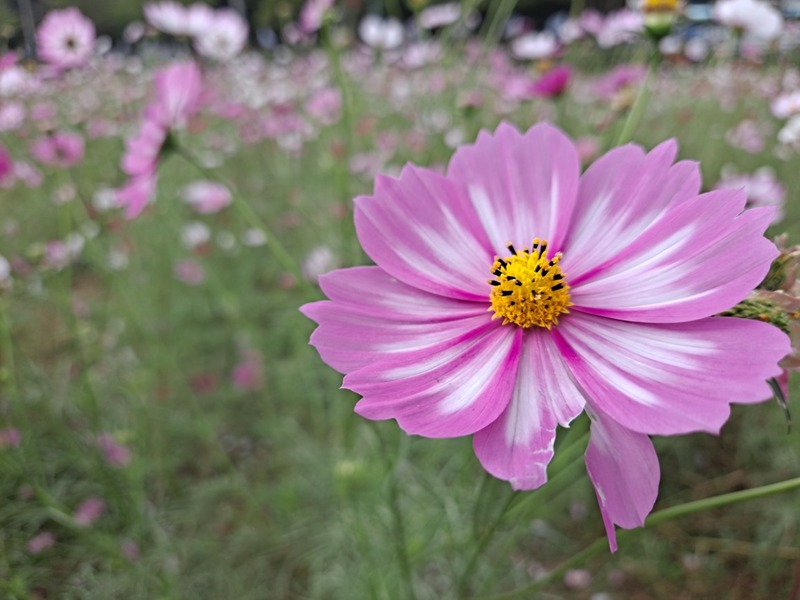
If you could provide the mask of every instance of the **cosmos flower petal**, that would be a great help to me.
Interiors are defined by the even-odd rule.
[[[355,223],[358,236],[367,254],[385,271],[403,282],[420,289],[452,298],[484,301],[488,294],[486,282],[494,255],[484,231],[463,187],[432,171],[407,165],[398,179],[381,176],[377,178],[374,196],[356,198]]]
[[[308,304],[300,309],[307,316],[318,323],[319,327],[312,335],[311,344],[315,346],[326,363],[343,373],[354,371],[392,353],[425,348],[465,334],[490,320],[486,307],[477,303],[450,299],[411,287],[390,276],[378,267],[356,267],[329,272],[318,279],[323,290],[331,300]]]
[[[764,207],[742,212],[746,198],[742,190],[717,190],[684,202],[661,216],[647,230],[609,261],[573,284],[571,298],[577,309],[613,318],[649,322],[680,322],[707,317],[727,309],[743,299],[767,274],[771,260],[779,254],[773,243],[762,236],[774,216],[774,208]]]
[[[660,215],[678,203],[698,195],[701,184],[699,168],[695,162],[683,161],[673,165],[678,145],[672,140],[659,145],[646,155],[640,147],[631,144],[613,149],[593,163],[581,177],[573,221],[562,249],[564,253],[561,265],[574,286],[592,269],[619,254],[632,242]]]
[[[781,374],[777,362],[791,351],[788,336],[772,325],[757,321],[723,317],[706,318],[689,323],[663,324],[644,324],[613,320],[575,312],[564,319],[553,330],[553,337],[574,377],[594,405],[628,429],[648,434],[671,435],[699,431],[717,433],[730,414],[730,403],[754,403],[770,398],[771,391],[765,380]]]
[[[494,476],[509,481],[514,489],[535,489],[545,483],[547,466],[553,455],[553,447],[557,425],[566,426],[583,411],[584,398],[571,379],[569,371],[564,364],[549,332],[538,328],[525,333],[521,354],[519,370],[510,403],[499,418],[474,436],[475,453],[485,469]]]
[[[392,355],[346,375],[343,386],[363,396],[356,406],[356,412],[366,418],[377,420],[394,418],[407,433],[435,438],[468,435],[485,428],[501,414],[511,398],[518,367],[522,334],[522,330],[503,326],[497,321],[490,321],[467,333],[434,346]],[[453,326],[453,321],[442,326]]]
[[[448,178],[462,182],[467,186],[470,198],[488,235],[495,253],[500,256],[506,255],[506,243],[511,242],[518,248],[528,246],[534,236],[547,239],[555,252],[561,248],[571,219],[578,187],[580,163],[577,151],[572,141],[559,130],[548,124],[538,124],[522,135],[514,126],[502,123],[493,134],[482,131],[474,145],[462,147],[453,156],[448,169]]]
[[[628,529],[642,526],[657,499],[660,470],[658,459],[652,443],[647,435],[630,431],[600,411],[591,413],[592,420],[590,440],[585,456],[587,471],[595,489],[611,552],[617,552],[615,525]]]

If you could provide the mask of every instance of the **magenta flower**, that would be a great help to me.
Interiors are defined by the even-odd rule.
[[[395,419],[407,433],[437,438],[472,435],[475,453],[486,471],[522,490],[544,485],[557,431],[585,411],[592,421],[586,460],[612,550],[616,549],[614,524],[627,528],[641,526],[656,500],[660,467],[649,435],[671,435],[699,431],[717,432],[728,418],[731,403],[755,403],[771,396],[766,380],[782,372],[777,364],[791,349],[786,334],[763,322],[711,316],[739,302],[762,280],[778,251],[762,234],[772,218],[773,208],[743,210],[746,199],[741,191],[721,190],[700,195],[700,171],[696,162],[674,162],[678,146],[671,140],[646,153],[635,144],[617,148],[602,156],[582,174],[574,143],[556,128],[542,123],[524,134],[503,123],[494,134],[482,132],[475,144],[457,149],[444,176],[409,164],[396,179],[379,175],[373,195],[356,199],[355,222],[361,245],[378,266],[337,270],[319,278],[328,300],[305,305],[301,311],[319,324],[311,339],[324,361],[345,375],[343,386],[362,396],[355,410],[367,419]]]
[[[565,90],[571,78],[571,69],[566,65],[560,65],[546,72],[537,80],[531,85],[531,90],[535,95],[548,98],[560,96]]]
[[[8,179],[12,178],[14,173],[14,162],[9,152],[1,142],[0,145],[0,183],[2,183]]]
[[[67,132],[59,132],[36,139],[31,145],[30,152],[35,159],[44,164],[51,166],[67,168],[75,166],[83,160],[85,148],[84,140],[79,134]]]
[[[96,35],[94,24],[76,8],[71,7],[60,10],[55,10],[48,13],[39,26],[36,35],[38,54],[43,61],[59,69],[73,68],[82,66],[88,62],[94,50]]]
[[[130,465],[132,458],[132,453],[128,447],[117,442],[112,434],[105,433],[98,436],[96,440],[97,446],[103,454],[106,462],[115,467],[124,467]]]

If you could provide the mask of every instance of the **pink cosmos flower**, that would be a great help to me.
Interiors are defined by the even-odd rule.
[[[634,41],[638,35],[644,30],[644,23],[642,14],[638,12],[627,9],[621,9],[609,13],[605,19],[601,28],[596,34],[596,38],[598,45],[602,48],[608,48]]]
[[[770,106],[772,114],[779,119],[787,119],[796,114],[800,114],[800,90],[794,90],[794,91],[782,93],[771,102]]]
[[[96,38],[95,26],[92,21],[82,14],[77,8],[71,7],[65,9],[49,11],[37,29],[36,38],[38,53],[39,57],[48,64],[60,69],[79,67],[87,63],[94,50]]]
[[[249,28],[247,22],[234,9],[222,8],[214,11],[212,19],[204,19],[193,33],[193,44],[196,51],[202,56],[219,61],[227,61],[241,53],[247,42]]]
[[[155,87],[155,99],[146,107],[138,133],[126,141],[126,149],[121,160],[121,168],[131,178],[115,192],[118,205],[125,208],[127,218],[136,218],[152,199],[156,191],[158,160],[172,130],[184,128],[200,108],[203,88],[201,69],[193,62],[178,62],[158,70],[154,75]]]
[[[263,371],[263,358],[261,354],[258,350],[251,348],[245,348],[240,352],[241,356],[240,362],[236,365],[231,376],[232,385],[236,388],[245,391],[257,391],[262,388],[264,384]]]
[[[338,270],[320,277],[320,286],[330,300],[307,304],[300,310],[319,324],[311,339],[324,361],[345,375],[343,386],[363,396],[354,410],[369,420],[395,419],[407,433],[437,438],[471,435],[476,455],[486,471],[522,490],[544,485],[556,432],[585,411],[591,420],[591,436],[585,460],[613,552],[616,548],[614,524],[626,528],[641,526],[657,498],[659,463],[649,435],[673,435],[697,431],[718,432],[729,416],[731,403],[755,403],[772,395],[766,380],[782,372],[777,364],[791,349],[786,334],[764,322],[712,316],[740,301],[763,279],[778,251],[762,234],[775,212],[770,208],[744,209],[746,198],[742,191],[720,190],[701,195],[700,167],[692,161],[674,162],[678,144],[669,140],[647,153],[634,144],[616,148],[598,159],[582,175],[576,145],[558,129],[543,123],[522,134],[506,123],[492,133],[482,132],[475,144],[457,149],[444,176],[409,164],[396,179],[379,175],[373,194],[355,200],[355,224],[360,243],[377,265]]]
[[[51,166],[66,168],[72,167],[80,163],[83,159],[85,146],[83,138],[79,134],[67,132],[59,132],[39,138],[33,142],[30,148],[31,155],[41,163]]]

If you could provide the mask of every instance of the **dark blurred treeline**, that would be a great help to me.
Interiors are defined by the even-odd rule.
[[[11,37],[10,31],[19,29],[19,10],[30,6],[37,24],[46,11],[67,6],[76,6],[94,21],[99,32],[117,38],[128,23],[142,19],[142,6],[148,0],[0,0],[0,37]],[[285,24],[296,19],[305,0],[202,0],[215,7],[230,6],[245,14],[252,27],[278,29]],[[390,14],[394,16],[410,16],[412,12],[410,5],[422,6],[442,3],[441,1],[425,0],[337,0],[337,5],[342,11],[347,22],[355,24],[361,16],[367,12]],[[538,23],[542,23],[555,12],[570,10],[570,0],[519,0],[515,12],[528,16]],[[580,4],[599,9],[604,12],[623,5],[623,0],[585,0]],[[479,10],[486,13],[497,0],[483,0],[479,5]],[[184,4],[191,4],[194,0],[177,0]]]

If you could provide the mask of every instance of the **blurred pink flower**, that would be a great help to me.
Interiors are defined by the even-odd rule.
[[[784,218],[784,205],[786,197],[786,188],[776,177],[775,173],[770,167],[765,166],[748,175],[737,173],[735,169],[729,168],[724,168],[721,175],[721,179],[715,184],[714,189],[743,189],[747,196],[747,205],[751,207],[761,207],[766,206],[775,208],[775,216],[771,224],[779,223]]]
[[[595,82],[594,89],[596,94],[600,97],[609,100],[620,91],[627,87],[637,85],[645,80],[647,70],[643,65],[635,64],[624,64],[616,67],[598,78]]]
[[[173,63],[156,71],[154,77],[155,98],[151,104],[149,118],[170,129],[182,129],[186,127],[190,118],[198,112],[201,106],[203,87],[202,72],[193,60]]]
[[[341,94],[337,87],[328,86],[316,91],[307,101],[305,105],[306,112],[323,124],[328,125],[334,124],[340,119],[342,103]]]
[[[229,8],[221,8],[214,11],[213,18],[203,19],[194,27],[193,36],[193,44],[195,49],[201,56],[219,61],[228,61],[241,53],[247,43],[249,28],[247,23],[239,13]]]
[[[310,34],[319,30],[322,26],[326,13],[332,9],[334,5],[334,0],[307,0],[301,10],[298,21],[298,26],[303,33]]]
[[[75,7],[70,7],[65,9],[49,11],[40,24],[36,34],[36,38],[38,54],[41,59],[49,64],[61,69],[78,67],[87,63],[93,53],[96,39],[95,27],[92,21],[85,16]]]
[[[318,246],[311,249],[307,256],[304,258],[301,269],[304,276],[307,280],[314,282],[322,275],[338,267],[338,261],[332,250],[327,246]]]
[[[787,119],[796,114],[800,114],[800,90],[794,90],[794,91],[782,93],[773,100],[770,105],[771,111],[774,116],[779,119]]]
[[[435,4],[425,7],[418,15],[417,24],[421,29],[428,30],[438,29],[455,23],[461,18],[462,10],[460,2],[445,2],[447,3]]]
[[[77,525],[81,527],[89,527],[102,515],[105,510],[105,503],[100,497],[93,496],[88,498],[78,506],[74,514],[74,519]]]
[[[19,128],[23,124],[26,113],[25,107],[21,103],[12,101],[6,101],[0,105],[0,132],[4,132],[13,131]]]
[[[122,541],[120,548],[121,553],[127,560],[132,562],[138,560],[140,553],[139,547],[137,543],[131,540],[127,539]]]
[[[21,442],[21,437],[19,431],[15,428],[9,428],[0,430],[0,448],[18,448]],[[8,272],[4,274],[3,272],[4,268],[0,267],[0,288],[4,287],[3,282],[10,277],[10,268],[8,268]],[[8,265],[7,261],[0,255],[0,262],[4,261],[4,265]]]
[[[602,48],[610,48],[625,43],[629,43],[635,40],[644,29],[644,23],[642,14],[638,12],[624,8],[609,13],[604,20],[601,28],[596,34],[596,38],[598,45]]]
[[[173,272],[175,276],[178,280],[190,285],[199,285],[205,280],[205,272],[202,266],[197,261],[187,259],[176,262]]]
[[[132,459],[132,454],[128,447],[119,443],[115,440],[113,435],[109,433],[105,433],[98,436],[96,440],[96,444],[103,454],[105,459],[110,465],[118,467],[124,467],[129,465]]]
[[[234,368],[231,378],[232,384],[235,388],[246,391],[258,391],[264,386],[263,369],[263,359],[261,354],[258,350],[251,348],[245,348],[240,353],[240,361]]]
[[[78,134],[69,132],[59,132],[44,136],[36,140],[31,144],[30,153],[35,159],[46,165],[65,168],[76,166],[83,160],[85,147],[83,137]]]
[[[231,194],[227,187],[219,183],[210,181],[201,180],[192,183],[184,187],[182,193],[183,199],[195,210],[199,213],[204,214],[216,213],[231,204],[232,200]]]
[[[30,554],[36,555],[47,549],[52,548],[55,544],[55,536],[50,532],[43,532],[30,539],[27,544],[27,549]]]
[[[532,85],[531,89],[534,94],[538,96],[547,98],[560,96],[566,89],[571,77],[571,69],[566,65],[560,65],[542,74]]]
[[[726,141],[732,146],[743,150],[751,154],[755,154],[759,153],[764,149],[766,140],[766,133],[763,125],[753,119],[745,119],[736,126],[726,133]]]
[[[0,145],[0,184],[13,176],[14,172],[14,162],[9,152],[1,142]]]

